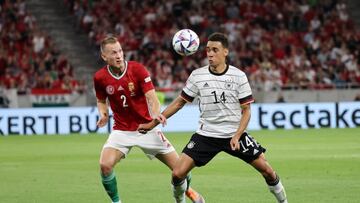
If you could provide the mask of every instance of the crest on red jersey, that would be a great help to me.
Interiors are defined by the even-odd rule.
[[[113,86],[112,85],[108,85],[106,88],[106,92],[110,95],[114,94],[114,90],[115,90]]]
[[[130,96],[135,96],[135,92],[133,91],[135,91],[135,87],[133,82],[129,82],[128,84],[128,88],[130,92]]]

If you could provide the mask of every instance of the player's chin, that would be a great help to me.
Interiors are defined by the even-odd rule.
[[[217,62],[213,60],[209,60],[209,65],[213,67],[219,66],[218,65],[218,63]]]
[[[114,64],[113,65],[117,67],[121,67],[123,65],[124,61],[122,60],[117,60],[113,61]]]

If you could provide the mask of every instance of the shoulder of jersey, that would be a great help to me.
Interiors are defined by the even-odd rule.
[[[143,67],[144,65],[136,61],[127,61],[128,65],[129,67],[129,65],[137,67]]]
[[[209,65],[198,68],[192,71],[194,72],[191,73],[195,74],[199,74],[209,72],[208,70],[209,66],[207,66]]]
[[[98,77],[103,75],[107,70],[107,65],[104,66],[95,72],[95,77]]]
[[[241,70],[235,67],[236,66],[229,65],[229,68],[228,73],[241,76],[244,75],[246,74]],[[209,72],[209,66],[207,65],[208,66],[204,66],[197,69],[193,70],[193,74],[201,74]]]
[[[234,66],[230,65],[229,64],[229,68],[228,72],[235,75],[239,75],[240,76],[245,75],[245,72],[244,72],[238,68]]]

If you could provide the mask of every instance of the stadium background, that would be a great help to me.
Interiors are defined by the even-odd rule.
[[[254,136],[269,149],[268,158],[282,176],[291,202],[359,202],[360,136],[360,63],[359,50],[360,2],[355,0],[255,0],[222,1],[198,0],[145,1],[127,0],[58,0],[54,1],[38,0],[0,0],[0,202],[106,202],[107,198],[98,179],[98,155],[109,128],[96,130],[96,102],[92,88],[92,74],[103,65],[99,56],[98,47],[100,39],[110,33],[117,35],[125,50],[127,60],[139,60],[146,65],[151,73],[160,98],[165,105],[176,97],[193,69],[206,63],[203,46],[209,33],[219,31],[229,34],[231,54],[228,61],[246,72],[253,88],[256,102],[250,128]],[[194,171],[194,186],[204,193],[209,202],[272,202],[272,198],[263,186],[262,180],[244,165],[226,156],[222,155],[206,168]],[[169,172],[156,162],[148,162],[139,150],[134,150],[128,159],[118,167],[120,182],[119,188],[125,202],[170,202]],[[167,129],[169,138],[180,151],[185,144],[191,133],[196,127],[195,105],[191,105],[171,120]],[[200,37],[202,45],[195,55],[188,57],[180,57],[171,50],[171,36],[180,28],[192,28]],[[47,135],[43,136],[2,136],[9,135]]]

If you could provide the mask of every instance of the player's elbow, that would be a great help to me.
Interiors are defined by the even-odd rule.
[[[183,98],[179,96],[176,100],[175,105],[177,109],[181,109],[187,102],[187,101],[183,99]]]
[[[97,103],[100,104],[106,104],[106,100],[103,100],[97,99]]]

